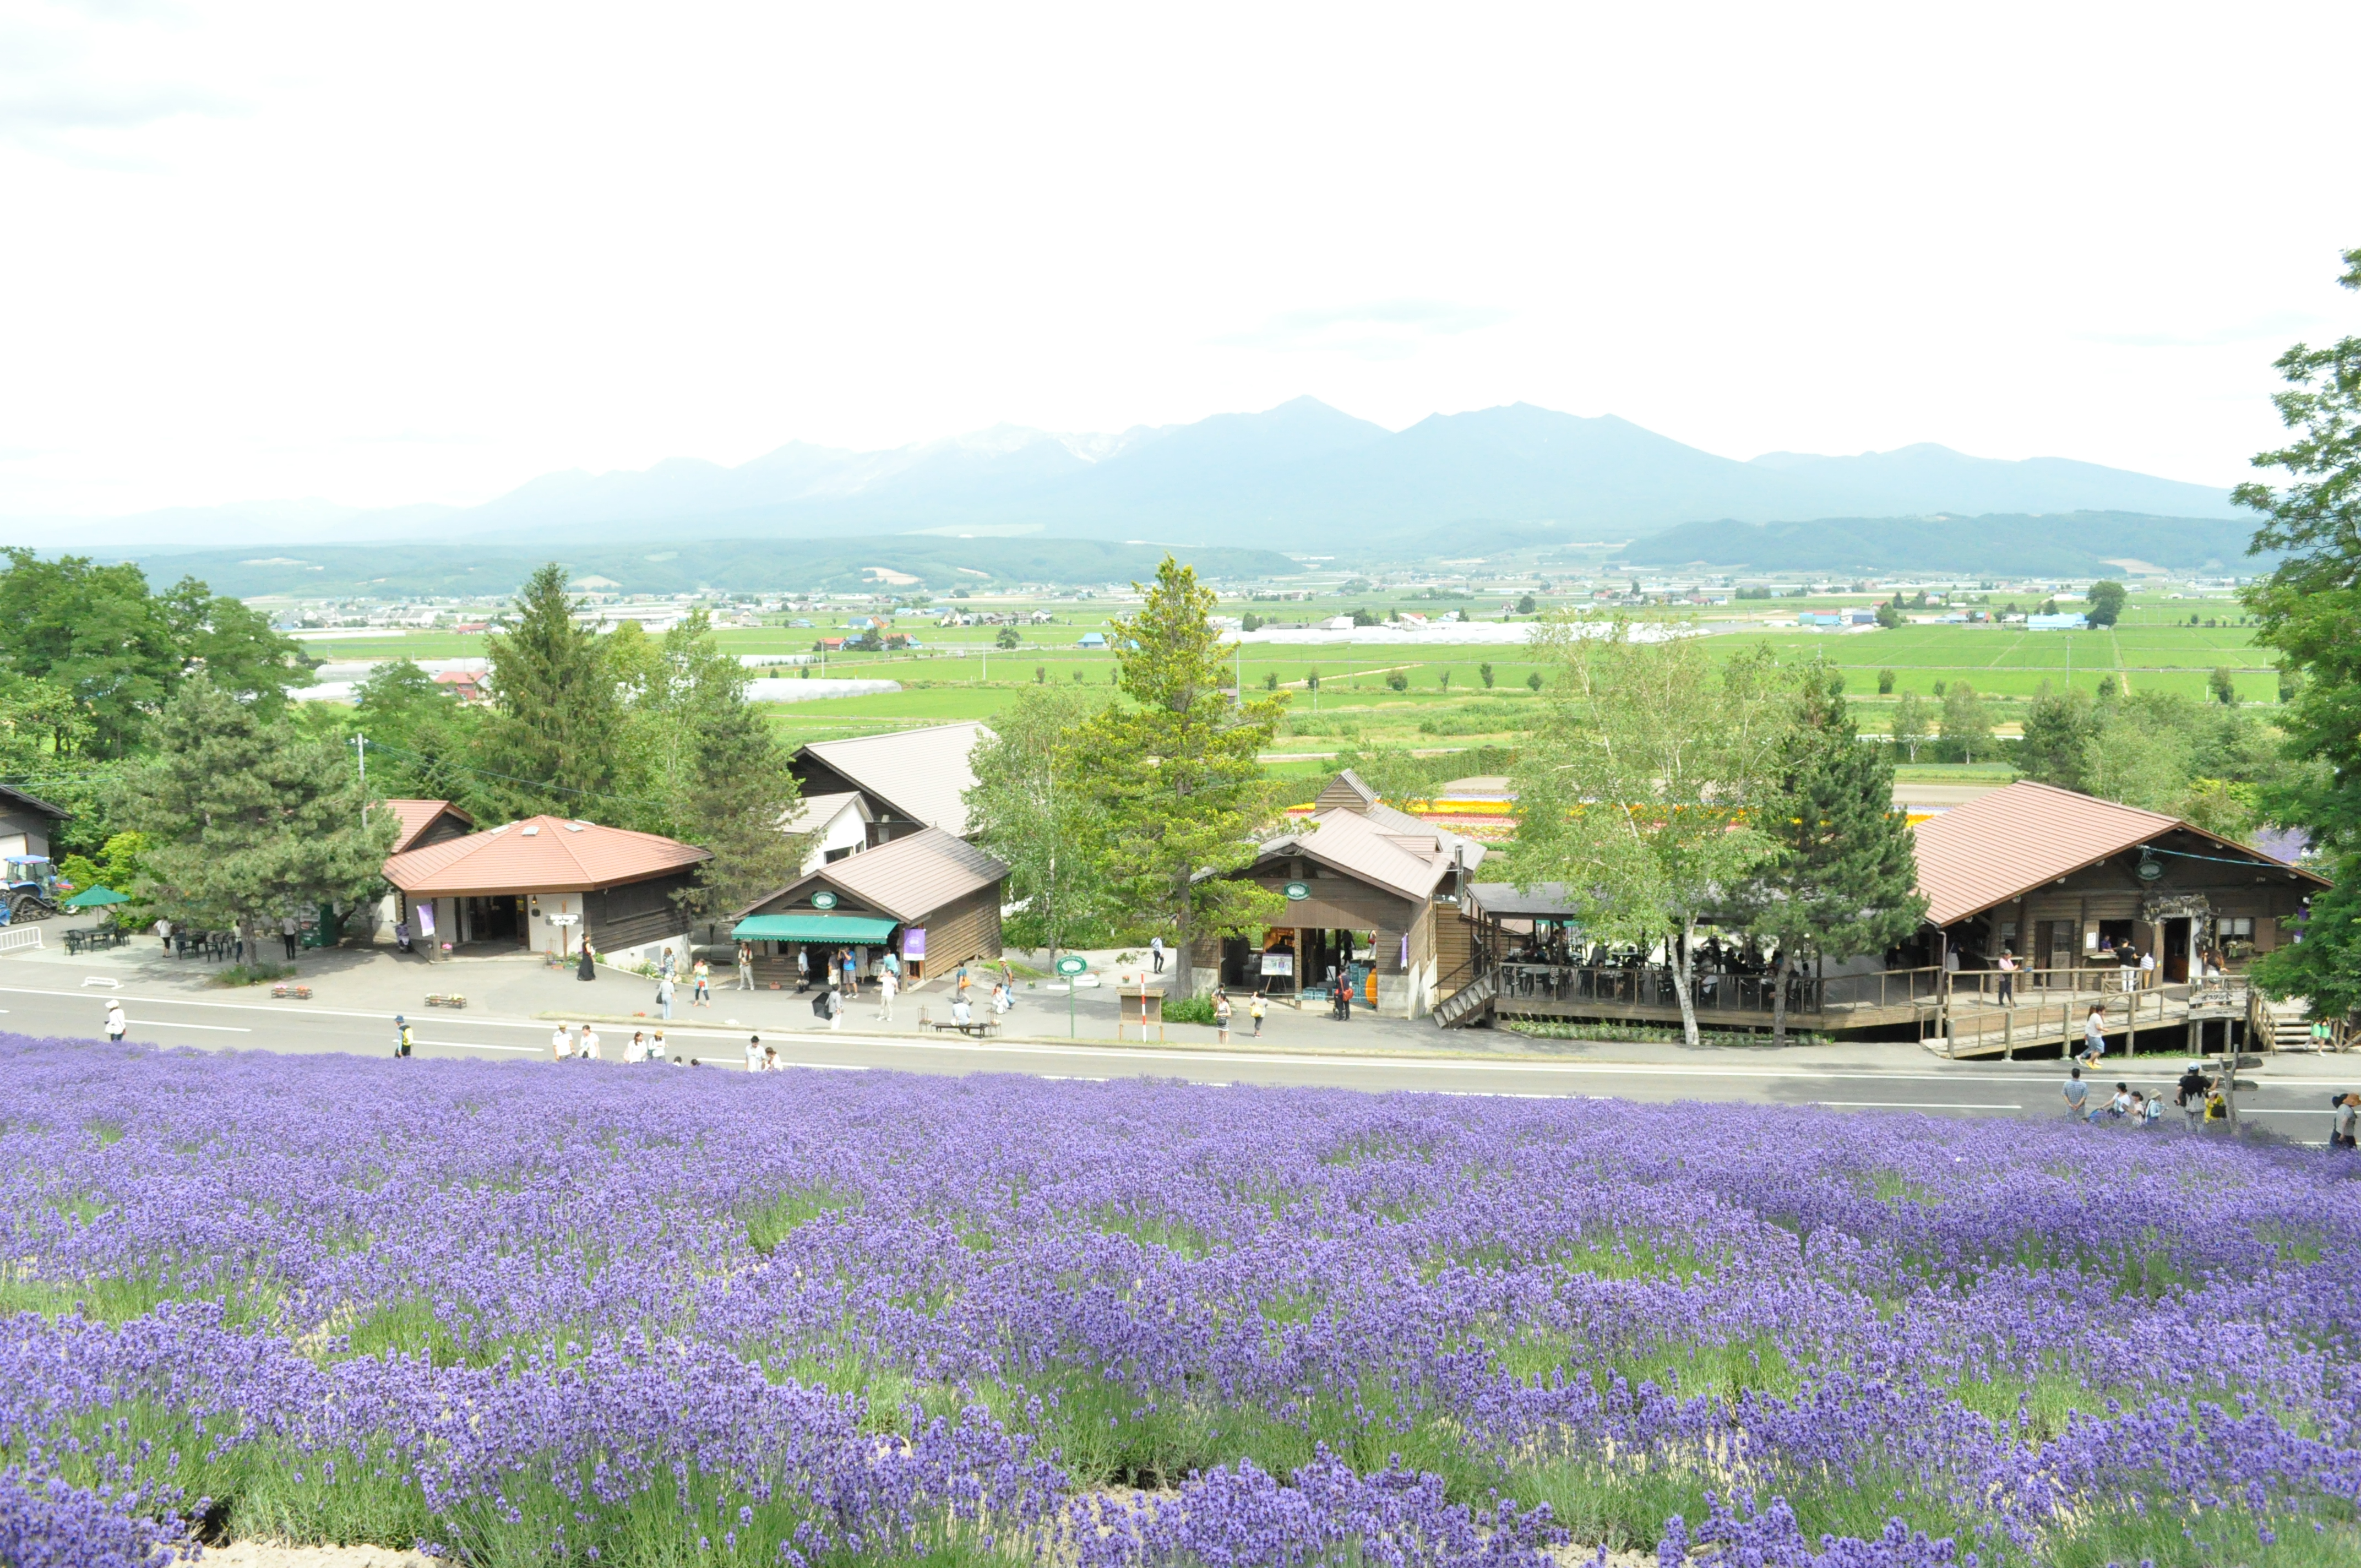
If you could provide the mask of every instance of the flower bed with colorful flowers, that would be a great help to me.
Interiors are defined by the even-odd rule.
[[[0,1038],[0,1563],[130,1564],[192,1537],[415,1543],[480,1564],[889,1563],[1539,1565],[1595,1546],[1653,1548],[1667,1564],[2346,1563],[2361,1559],[2361,1166],[2327,1153],[2165,1133],[1797,1110],[862,1074],[192,1053]]]

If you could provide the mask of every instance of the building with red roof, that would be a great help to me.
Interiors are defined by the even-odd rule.
[[[695,870],[711,852],[663,836],[543,815],[481,831],[423,840],[388,857],[383,874],[397,892],[397,919],[407,923],[413,943],[433,957],[465,947],[510,947],[574,955],[587,938],[599,954],[633,963],[670,945],[686,959],[689,927],[675,895],[688,888]]]

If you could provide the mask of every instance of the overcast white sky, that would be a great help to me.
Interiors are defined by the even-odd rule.
[[[553,468],[638,466],[671,455],[738,462],[792,439],[873,448],[1008,422],[1092,432],[1267,406],[1304,392],[1386,424],[1514,400],[1627,418],[1717,453],[1856,452],[1933,440],[1983,455],[2070,455],[2194,480],[2231,484],[2274,433],[2269,363],[2289,341],[2361,330],[2361,299],[2334,288],[2338,249],[2361,244],[2348,71],[2361,52],[2361,5],[1017,5],[172,3],[0,3],[0,515],[82,514],[263,498],[474,501]]]

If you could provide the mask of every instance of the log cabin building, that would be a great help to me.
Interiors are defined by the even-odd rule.
[[[910,981],[950,971],[964,961],[1002,957],[1001,916],[1006,865],[983,850],[939,828],[924,828],[870,849],[809,868],[796,881],[740,911],[731,928],[732,938],[752,945],[758,982],[794,981],[799,949],[815,968],[851,951],[864,980],[887,951],[896,952]]]

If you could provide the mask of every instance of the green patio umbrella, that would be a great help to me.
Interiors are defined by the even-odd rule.
[[[130,896],[115,891],[103,885],[95,885],[62,900],[62,908],[78,910],[131,903]]]

